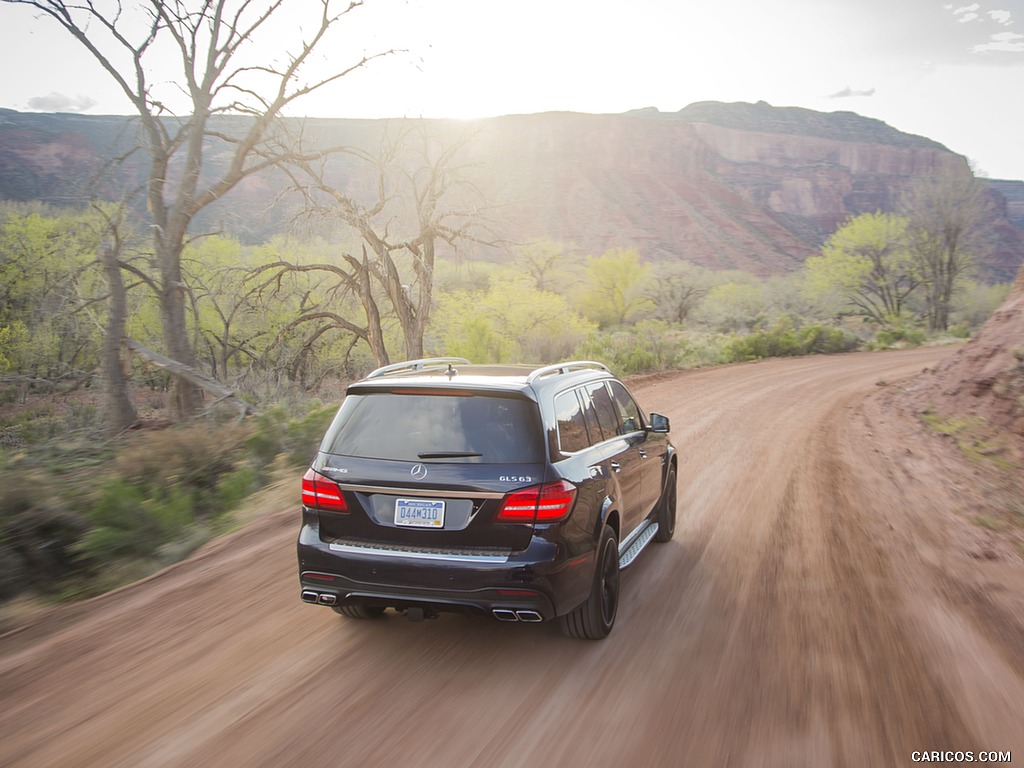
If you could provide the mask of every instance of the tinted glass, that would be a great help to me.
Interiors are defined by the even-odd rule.
[[[643,429],[643,420],[639,408],[623,385],[617,381],[613,381],[608,383],[617,411],[618,420],[616,432],[620,435],[638,431]]]
[[[403,394],[374,393],[365,395],[348,395],[323,443],[322,450],[331,454],[404,461],[446,461],[480,463],[533,463],[543,461],[544,454],[536,406],[525,399],[486,395],[441,396],[418,393]]]
[[[554,400],[558,429],[559,448],[562,452],[573,453],[584,449],[589,446],[589,441],[586,424],[580,402],[575,391],[560,393]]]
[[[606,386],[602,381],[591,385],[587,385],[586,390],[590,398],[594,416],[600,427],[602,439],[609,439],[615,435],[619,421],[617,408],[612,401]]]

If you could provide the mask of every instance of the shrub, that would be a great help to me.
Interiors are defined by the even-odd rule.
[[[106,483],[88,516],[93,525],[77,543],[76,550],[90,560],[102,562],[117,557],[144,557],[153,553],[157,548],[178,536],[193,520],[192,504],[188,494],[179,489],[170,488],[162,498],[147,497],[143,489],[120,478],[114,478]]]
[[[0,600],[4,600],[14,596],[21,592],[27,580],[27,570],[24,560],[13,548],[0,544]]]
[[[801,342],[804,349],[804,354],[833,354],[854,351],[860,346],[861,342],[857,336],[840,328],[818,324],[811,324],[800,329]]]
[[[291,464],[307,464],[312,460],[318,449],[323,436],[333,419],[338,409],[338,404],[324,406],[318,404],[302,417],[289,421],[286,427],[285,435],[286,441],[285,452]]]
[[[680,333],[672,330],[668,323],[661,321],[644,321],[629,330],[594,334],[576,348],[574,356],[580,359],[590,359],[604,363],[621,375],[627,375],[645,372],[671,369],[677,366],[685,353],[687,346]]]
[[[726,345],[726,357],[731,362],[741,362],[772,357],[794,356],[802,353],[795,331],[791,329],[782,330],[762,331],[736,337]]]
[[[194,495],[198,506],[205,509],[207,498],[216,486],[221,476],[233,470],[242,457],[245,433],[240,427],[199,425],[165,430],[140,436],[134,439],[119,452],[114,467],[116,476],[139,489],[147,496],[160,497],[171,489],[180,488]]]
[[[52,590],[60,580],[76,572],[81,567],[76,559],[75,544],[87,528],[87,523],[77,515],[60,510],[40,508],[27,510],[5,521],[2,533],[4,547],[8,550],[11,560],[22,563],[22,586],[33,586],[46,591]]]
[[[244,465],[222,476],[216,487],[217,506],[224,512],[235,508],[250,494],[260,487],[260,479],[256,471],[252,466]]]
[[[779,321],[768,331],[759,331],[743,336],[736,336],[725,345],[725,359],[730,362],[740,362],[768,357],[789,357],[806,354],[829,354],[837,352],[847,352],[857,348],[860,342],[855,336],[841,329],[815,324],[797,329],[788,321]]]
[[[906,328],[899,325],[879,330],[869,346],[870,349],[882,349],[916,347],[922,346],[926,338],[924,331],[914,328]]]
[[[681,342],[680,357],[676,367],[698,367],[721,364],[727,361],[725,354],[725,346],[729,338],[716,333],[688,333]]]
[[[88,527],[87,521],[72,511],[60,508],[52,497],[52,489],[47,489],[39,478],[25,472],[7,471],[0,475],[0,544],[0,598],[13,596],[31,585],[49,591],[61,579],[76,572],[80,566],[75,557],[74,545]]]
[[[19,388],[15,386],[0,386],[0,406],[7,405],[17,402],[20,396]]]
[[[246,447],[255,460],[262,464],[271,463],[279,454],[284,454],[290,464],[297,465],[309,463],[315,454],[322,438],[337,411],[338,404],[324,405],[316,401],[307,405],[307,412],[296,418],[290,418],[290,410],[281,404],[264,412],[257,418],[255,430],[246,438]]]
[[[725,345],[725,359],[730,362],[741,362],[772,357],[798,356],[812,354],[828,354],[854,350],[859,344],[859,340],[851,334],[838,328],[814,324],[797,329],[786,321],[781,321],[768,330],[759,331],[743,336],[735,337]]]
[[[0,467],[0,601],[33,587],[69,598],[87,596],[149,573],[153,568],[183,558],[221,529],[221,518],[261,486],[268,473],[264,468],[279,457],[294,465],[309,461],[338,406],[312,402],[299,408],[277,407],[242,425],[204,423],[152,432],[129,433],[100,449],[75,443],[49,441],[40,445],[45,454],[23,456],[16,466]],[[22,426],[48,431],[56,419],[44,410],[31,414]],[[90,406],[71,413],[77,429],[87,427],[96,414]],[[25,466],[29,461],[41,462],[35,471]]]

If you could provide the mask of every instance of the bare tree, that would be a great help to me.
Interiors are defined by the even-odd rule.
[[[575,280],[574,274],[580,271],[580,258],[574,247],[558,242],[546,240],[536,240],[519,245],[514,261],[516,267],[528,275],[537,291],[544,291],[554,293],[563,293]]]
[[[53,20],[86,49],[132,104],[140,120],[141,144],[148,156],[147,205],[151,218],[153,246],[159,268],[158,291],[166,352],[174,360],[192,368],[197,360],[187,326],[187,306],[180,259],[195,217],[244,179],[282,162],[303,160],[302,150],[285,133],[279,118],[290,105],[390,51],[357,57],[348,65],[329,74],[305,79],[312,53],[323,46],[330,30],[339,20],[363,4],[360,0],[326,0],[158,0],[141,0],[137,3],[47,0],[0,0],[5,3],[30,6]],[[281,9],[288,6],[317,12],[293,51],[270,51],[255,44],[265,38],[276,39],[297,26],[294,20],[284,21]],[[186,378],[176,375],[171,406],[177,418],[195,414],[202,408],[202,389]],[[180,68],[168,98],[159,98],[161,77],[154,69],[158,56],[173,50]],[[202,175],[211,171],[203,159],[213,151],[228,157],[211,179]],[[247,119],[232,124],[220,118],[231,115]],[[186,106],[177,115],[172,103],[179,100]],[[273,62],[278,53],[284,54],[280,64]]]
[[[314,324],[317,329],[304,347],[327,332],[337,330],[349,333],[368,345],[378,365],[388,364],[389,360],[384,343],[382,319],[370,281],[368,259],[364,248],[362,261],[349,254],[341,254],[348,266],[325,263],[298,264],[285,261],[272,262],[261,266],[251,273],[251,279],[263,281],[256,286],[256,294],[269,289],[280,292],[283,277],[290,273],[311,273],[324,277],[321,301],[314,303],[303,302],[304,307],[293,320],[278,330],[277,336],[270,345],[270,349],[276,347],[287,334],[302,325]],[[357,296],[363,306],[367,325],[361,326],[338,312],[337,307],[349,296]]]
[[[279,270],[320,270],[337,278],[337,290],[359,298],[365,313],[366,327],[357,327],[351,323],[338,325],[366,340],[379,366],[391,361],[384,342],[382,305],[396,318],[402,334],[406,359],[423,357],[425,333],[432,305],[434,270],[439,246],[457,247],[462,240],[492,245],[478,234],[486,231],[485,214],[476,189],[461,177],[454,160],[465,141],[445,143],[433,137],[424,123],[406,124],[395,138],[385,135],[379,156],[352,150],[373,172],[373,189],[365,199],[340,188],[330,179],[328,162],[295,161],[292,176],[295,188],[304,195],[306,216],[355,233],[361,241],[361,254],[342,253],[343,265],[268,265]],[[465,194],[477,202],[466,202]]]
[[[962,173],[918,180],[909,187],[902,200],[902,208],[909,221],[907,232],[909,249],[925,291],[926,312],[930,331],[947,331],[953,294],[959,282],[975,264],[982,251],[987,247],[984,226],[991,203],[984,187],[965,169]]]
[[[112,433],[119,433],[137,421],[138,415],[129,394],[124,360],[121,354],[128,312],[127,303],[127,292],[122,275],[122,257],[126,244],[126,236],[123,218],[124,208],[120,207],[110,211],[99,209],[105,220],[104,235],[99,248],[99,256],[109,293],[106,327],[104,331],[102,366],[107,385],[107,411],[105,421],[107,430]]]
[[[709,270],[687,262],[660,265],[656,268],[653,282],[648,295],[656,307],[656,317],[682,325],[710,291],[713,281]]]

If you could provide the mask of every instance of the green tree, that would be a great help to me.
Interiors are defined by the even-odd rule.
[[[21,375],[42,375],[48,378],[76,376],[81,382],[101,369],[107,382],[106,427],[117,433],[137,419],[128,393],[126,363],[121,354],[129,315],[129,288],[139,284],[136,280],[126,286],[122,273],[141,277],[143,282],[151,282],[141,267],[129,261],[129,251],[134,235],[125,221],[125,207],[113,204],[96,204],[83,211],[44,209],[23,213],[11,208],[0,226],[0,289],[5,296],[0,309],[0,325],[7,323],[10,353],[2,355]]]
[[[810,294],[818,299],[837,294],[853,313],[883,324],[898,322],[904,313],[907,298],[919,287],[920,279],[916,264],[907,246],[907,218],[900,216],[878,212],[852,217],[826,240],[820,255],[808,258],[805,264],[806,285]]]
[[[767,306],[763,284],[751,275],[743,279],[734,275],[729,282],[722,283],[711,288],[695,315],[696,320],[720,332],[729,332],[754,329],[764,324],[767,316]]]
[[[520,279],[511,276],[505,280],[498,279],[486,292],[471,294],[457,292],[440,297],[433,324],[446,354],[464,356],[476,362],[553,362],[567,357],[597,327],[574,311],[563,297],[551,292],[537,290],[530,278]]]
[[[84,211],[39,210],[26,213],[8,210],[0,223],[0,328],[9,327],[10,344],[4,354],[9,367],[21,374],[51,378],[80,375],[97,366],[101,332],[90,310],[96,306],[96,297],[102,294],[102,280],[95,267],[102,226],[94,212]]]
[[[20,362],[25,356],[31,345],[30,333],[22,321],[18,320],[10,320],[4,325],[0,325],[0,372],[16,372]]]
[[[803,272],[771,276],[764,283],[764,295],[771,323],[781,318],[788,318],[793,321],[828,320],[838,314],[839,307],[811,295],[806,289],[806,282]]]
[[[256,249],[245,247],[235,239],[221,236],[211,236],[190,244],[183,254],[183,264],[194,314],[196,347],[205,351],[208,365],[214,376],[225,379],[238,372],[242,360],[249,362],[256,358],[258,340],[270,332],[262,320],[269,307],[259,300],[259,284],[246,279],[250,271],[257,266]]]
[[[576,302],[583,315],[598,323],[601,328],[620,326],[641,318],[643,314],[653,309],[655,304],[648,297],[652,268],[642,263],[638,252],[634,249],[612,249],[598,257],[592,257],[586,261],[584,280]]]

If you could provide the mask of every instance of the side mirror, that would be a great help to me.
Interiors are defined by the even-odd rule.
[[[650,431],[657,433],[668,433],[670,430],[670,422],[668,417],[657,413],[650,413]]]

